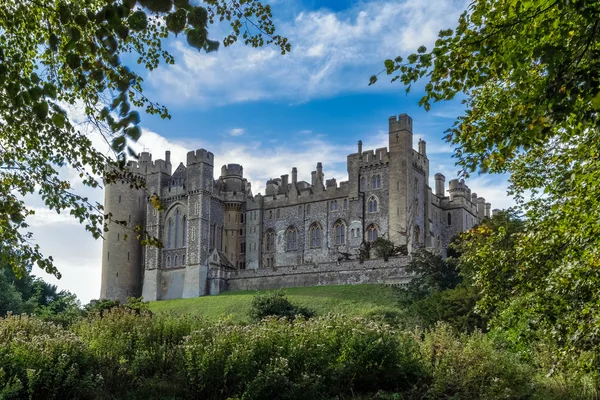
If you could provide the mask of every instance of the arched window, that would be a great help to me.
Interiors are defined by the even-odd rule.
[[[343,207],[345,210],[348,209],[348,200],[346,199],[344,199]]]
[[[175,248],[179,247],[179,224],[180,214],[179,209],[177,209],[175,215],[175,223],[174,242],[174,246]]]
[[[297,250],[297,245],[298,235],[297,231],[295,227],[289,227],[286,234],[287,238],[287,249],[288,251],[292,251]]]
[[[171,267],[171,260],[170,256],[167,256],[166,261],[167,267]]]
[[[332,200],[330,203],[330,210],[332,211],[336,211],[337,209],[337,200]]]
[[[265,241],[265,251],[268,252],[273,252],[275,249],[275,233],[271,230],[267,231]]]
[[[373,196],[369,198],[368,203],[368,212],[371,213],[376,213],[378,210],[377,198]]]
[[[378,237],[378,233],[377,229],[375,225],[370,225],[367,229],[367,240],[370,242],[374,242]]]
[[[182,225],[182,236],[183,246],[184,248],[187,244],[187,217],[185,216],[183,216]]]
[[[167,248],[172,248],[173,244],[172,240],[173,236],[173,222],[171,218],[169,218],[168,221],[168,233],[167,244]]]
[[[302,206],[300,206],[298,207],[297,216],[300,217],[302,216]]]
[[[452,225],[452,217],[450,211],[447,216],[447,225],[450,226]]]
[[[355,230],[353,227],[351,230],[351,237],[355,237]]]
[[[309,203],[306,207],[306,215],[309,216],[310,216],[310,210],[311,208]]]
[[[334,224],[335,244],[338,245],[344,245],[345,243],[345,233],[346,227],[343,221],[339,220]]]
[[[174,266],[178,266],[179,265],[178,262],[178,257],[177,254],[174,258]]]
[[[310,228],[310,244],[311,248],[321,248],[322,229],[320,225],[316,223],[313,223]]]

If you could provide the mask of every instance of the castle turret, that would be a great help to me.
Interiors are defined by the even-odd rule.
[[[408,210],[408,199],[414,198],[414,186],[409,184],[409,179],[412,162],[412,143],[413,139],[412,126],[412,118],[406,114],[402,114],[397,117],[395,116],[389,118],[389,212],[389,239],[398,245],[407,244],[408,238],[408,222],[410,218]]]
[[[442,173],[438,173],[434,175],[435,179],[435,192],[436,196],[443,197],[445,196],[445,177]]]
[[[132,188],[129,182],[115,182],[105,186],[104,212],[111,215],[108,224],[109,231],[104,233],[101,287],[100,298],[105,299],[118,300],[124,303],[128,297],[141,297],[142,285],[142,247],[135,231],[137,225],[143,228],[145,221],[146,195],[144,189]],[[130,172],[143,179],[146,168],[145,164],[152,161],[149,153],[144,153],[140,158],[142,165],[131,161],[126,168]]]
[[[245,267],[245,221],[243,220],[245,197],[241,191],[241,186],[243,178],[243,167],[238,164],[229,164],[221,170],[223,174],[221,178],[225,180],[226,192],[224,198],[225,205],[224,214],[224,224],[223,251],[229,261],[237,268]],[[287,183],[288,175],[282,176],[282,184],[279,190],[281,193],[287,189]]]

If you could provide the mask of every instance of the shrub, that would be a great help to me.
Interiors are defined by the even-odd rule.
[[[282,318],[292,319],[297,316],[301,316],[308,319],[315,315],[314,311],[308,308],[298,306],[294,305],[288,300],[283,291],[279,290],[262,295],[258,294],[252,299],[249,316],[252,321],[259,321],[266,317],[272,316]]]

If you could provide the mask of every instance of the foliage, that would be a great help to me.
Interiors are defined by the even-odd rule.
[[[371,255],[371,251],[373,247],[373,243],[365,240],[363,240],[358,250],[358,255],[359,263],[362,263],[366,260],[370,259]]]
[[[497,259],[498,274],[480,274],[485,304],[490,305],[499,293],[506,293],[501,284],[512,289],[511,297],[522,297],[521,305],[527,314],[533,314],[537,329],[556,340],[566,352],[597,348],[600,343],[597,321],[600,317],[599,225],[600,215],[600,142],[599,138],[600,96],[600,3],[592,1],[521,1],[475,0],[461,16],[455,29],[442,30],[431,52],[421,45],[416,54],[385,61],[386,72],[409,87],[424,77],[425,93],[419,103],[428,110],[432,102],[449,100],[460,94],[466,109],[448,132],[447,140],[456,146],[456,157],[465,175],[477,171],[511,173],[511,191],[525,214],[524,232],[515,245],[514,260]]]
[[[412,297],[417,299],[422,298],[431,293],[455,288],[461,281],[462,281],[455,260],[450,258],[442,258],[441,255],[434,253],[426,249],[419,249],[411,254],[411,258],[406,267],[406,272],[413,276],[407,288]]]
[[[399,255],[408,255],[407,245],[402,245],[396,246],[391,240],[381,237],[379,237],[373,242],[372,246],[375,251],[376,256],[379,257],[384,258],[385,261],[388,261],[389,257]]]
[[[258,321],[266,317],[272,316],[280,318],[294,319],[295,317],[300,316],[306,318],[310,318],[315,315],[314,311],[304,307],[300,307],[293,304],[288,300],[284,292],[280,290],[264,294],[256,294],[252,300],[249,316],[251,320]]]
[[[17,289],[13,283],[9,280],[8,276],[8,271],[0,268],[0,317],[5,315],[9,312],[16,313],[16,314],[20,313],[23,308],[23,302],[21,293]]]
[[[23,200],[27,195],[38,194],[49,209],[73,215],[96,239],[101,236],[113,216],[104,214],[102,206],[77,193],[70,182],[60,175],[61,169],[67,168],[82,181],[83,185],[95,188],[101,185],[99,175],[105,183],[121,181],[137,187],[144,183],[119,168],[124,166],[127,156],[136,157],[127,144],[138,139],[141,135],[139,110],[169,118],[168,109],[149,100],[143,93],[142,76],[121,63],[122,55],[132,55],[143,68],[150,70],[157,68],[161,60],[169,64],[175,61],[162,47],[162,42],[171,33],[184,33],[190,46],[207,52],[216,50],[220,43],[208,37],[208,25],[220,20],[230,24],[231,31],[222,42],[227,47],[242,37],[245,43],[254,47],[272,44],[285,53],[291,49],[287,39],[276,34],[270,7],[257,0],[241,1],[207,0],[205,5],[193,6],[186,0],[49,0],[41,1],[5,0],[0,3],[0,131],[0,241],[5,248],[10,248],[9,263],[16,271],[31,262],[60,278],[51,257],[45,257],[31,240],[26,218],[35,212]],[[98,130],[112,147],[117,159],[93,148],[89,132]],[[129,227],[141,243],[159,245],[160,241],[137,227]],[[85,122],[75,124],[66,110],[79,108],[87,118]],[[126,221],[114,221],[126,226]]]

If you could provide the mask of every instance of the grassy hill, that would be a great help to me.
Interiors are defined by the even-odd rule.
[[[397,307],[399,289],[383,285],[345,285],[343,286],[321,286],[283,289],[291,303],[311,308],[319,315],[331,313],[353,316],[362,316]],[[168,312],[176,314],[190,314],[212,320],[228,318],[236,322],[245,322],[252,299],[257,292],[253,291],[240,291],[238,292],[227,292],[214,296],[207,296],[195,298],[158,301],[150,303],[150,310],[155,313]]]

